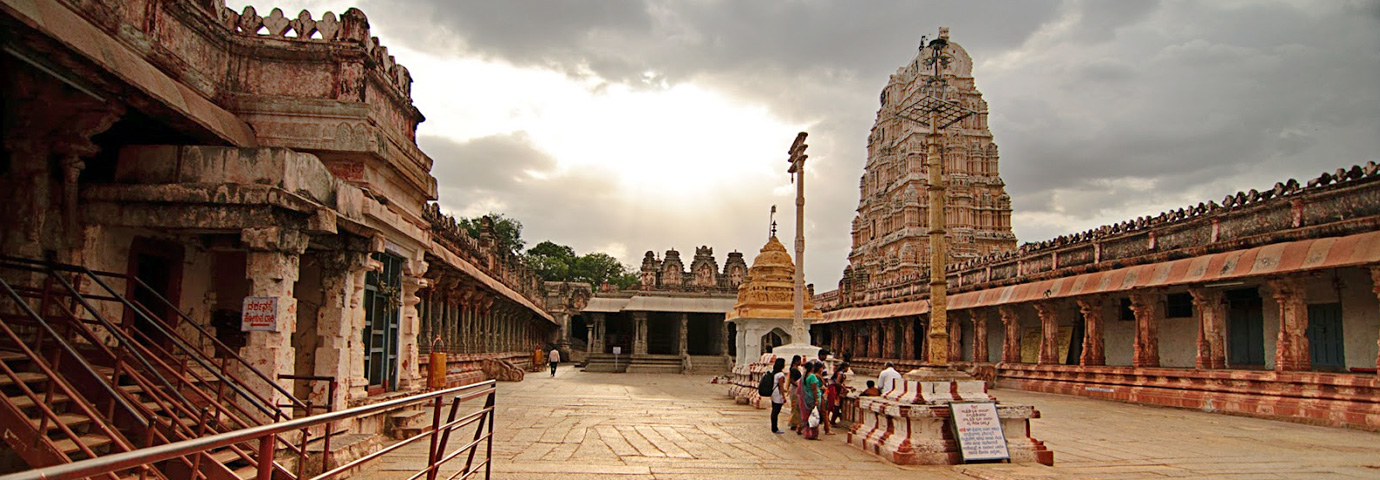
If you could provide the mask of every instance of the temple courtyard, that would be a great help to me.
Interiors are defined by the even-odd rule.
[[[1321,479],[1380,478],[1380,434],[1168,408],[1148,407],[1059,395],[1002,390],[992,392],[1003,402],[1034,404],[1044,416],[1032,422],[1033,434],[1055,451],[1056,467],[997,464],[946,466],[894,466],[843,443],[844,433],[808,442],[793,434],[775,435],[768,431],[768,412],[736,404],[726,397],[724,385],[709,384],[710,376],[589,373],[563,366],[556,377],[530,373],[524,382],[499,384],[497,428],[495,432],[493,477],[499,479],[759,479],[958,478],[1013,479],[1043,478],[1108,479],[1180,478]],[[425,442],[408,447],[372,466],[362,477],[372,479],[405,479],[425,463]]]

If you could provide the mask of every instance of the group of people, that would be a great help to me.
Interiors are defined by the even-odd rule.
[[[798,355],[793,357],[787,370],[785,358],[777,358],[773,366],[771,425],[773,433],[782,434],[786,432],[779,429],[779,416],[784,407],[789,404],[788,428],[807,439],[817,439],[821,428],[826,436],[834,433],[830,430],[842,417],[842,397],[848,392],[847,377],[852,373],[847,362],[840,364],[837,369],[833,368],[828,360],[829,354],[828,350],[821,350],[817,360],[808,360]]]
[[[834,434],[831,430],[842,418],[842,399],[852,388],[847,385],[848,377],[853,374],[847,359],[835,369],[831,368],[827,350],[821,350],[817,360],[806,360],[798,355],[793,357],[787,370],[785,358],[777,358],[773,366],[773,385],[771,397],[771,429],[773,433],[783,434],[778,425],[780,413],[787,404],[791,407],[788,428],[807,439],[817,439],[821,428],[826,435]],[[902,376],[895,370],[893,362],[887,362],[876,382],[868,379],[866,389],[859,393],[860,396],[880,396],[896,387]]]

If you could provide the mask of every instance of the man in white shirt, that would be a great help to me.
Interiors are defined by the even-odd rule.
[[[880,372],[877,383],[883,396],[898,386],[903,377],[896,371],[892,362],[886,362],[884,370]]]
[[[551,376],[554,377],[556,373],[558,364],[559,364],[561,358],[560,353],[557,349],[553,348],[548,355],[548,362],[550,366]]]

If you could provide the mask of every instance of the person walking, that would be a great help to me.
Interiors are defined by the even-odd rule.
[[[791,418],[787,418],[787,425],[791,427],[792,432],[800,433],[800,378],[805,378],[805,374],[800,370],[800,357],[798,353],[796,356],[791,357],[791,371],[787,372],[787,383],[788,387],[785,391],[785,401],[791,409]]]
[[[788,389],[786,385],[787,381],[787,376],[784,371],[785,367],[785,358],[777,358],[774,363],[773,368],[773,385],[771,397],[771,429],[774,434],[781,434],[786,433],[778,428],[778,419],[785,402]]]
[[[822,381],[819,376],[823,370],[823,364],[819,362],[811,362],[807,368],[807,373],[802,382],[802,413],[801,428],[803,437],[808,440],[817,440],[819,433],[819,423],[823,423],[823,417],[817,409],[822,399],[821,389]],[[812,417],[818,422],[812,425],[810,421]]]
[[[548,354],[548,363],[550,367],[551,377],[554,377],[556,374],[558,365],[561,359],[559,349],[553,348]]]

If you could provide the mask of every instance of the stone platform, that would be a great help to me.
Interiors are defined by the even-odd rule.
[[[891,463],[911,465],[924,464],[934,465],[963,463],[954,433],[949,403],[959,401],[996,401],[987,392],[985,383],[979,380],[924,381],[904,380],[884,397],[861,397],[857,399],[858,420],[849,431],[847,438],[849,444],[879,456]],[[999,405],[997,410],[1012,463],[1036,463],[1053,466],[1053,453],[1040,441],[1030,436],[1030,419],[1039,418],[1039,412],[1031,405]]]

